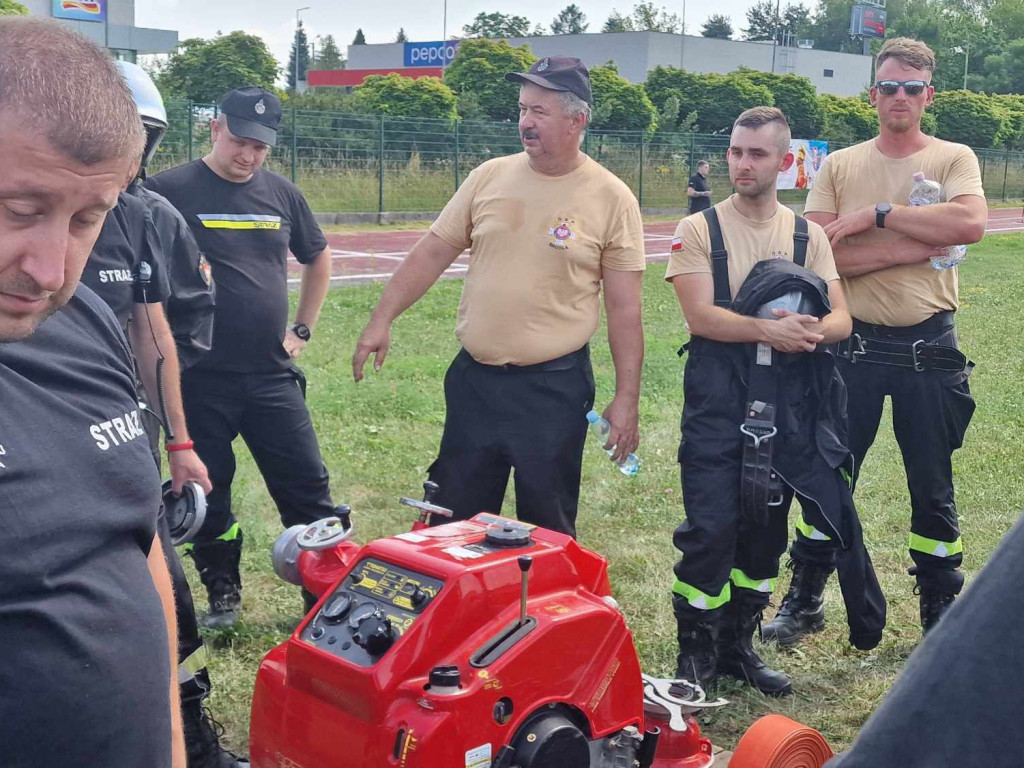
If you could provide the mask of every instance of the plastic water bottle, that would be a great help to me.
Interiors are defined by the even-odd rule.
[[[908,197],[909,205],[916,207],[934,204],[941,201],[941,185],[934,181],[927,180],[921,171],[914,173],[914,184]],[[934,269],[939,270],[952,268],[963,262],[967,256],[967,248],[964,244],[945,247],[942,255],[931,257],[930,261]]]
[[[591,433],[599,439],[601,448],[606,444],[610,430],[610,424],[595,411],[591,410],[586,415]],[[635,454],[630,453],[623,459],[619,460],[616,464],[623,475],[630,476],[636,475],[642,465],[640,460]],[[609,456],[613,455],[614,448],[606,451]]]

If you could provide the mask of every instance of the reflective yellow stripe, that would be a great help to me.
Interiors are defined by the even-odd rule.
[[[752,579],[738,569],[732,569],[730,573],[730,579],[732,583],[738,587],[769,594],[774,592],[777,580],[774,578],[759,580]]]
[[[720,607],[729,601],[731,594],[730,582],[726,582],[718,596],[709,595],[692,586],[677,579],[673,585],[672,590],[675,594],[682,596],[692,607],[704,610],[710,610]]]
[[[911,533],[909,537],[909,549],[938,557],[951,557],[962,553],[962,542],[960,536],[954,542],[944,542],[932,539]]]
[[[225,532],[216,538],[223,541],[231,541],[237,539],[240,533],[240,528],[238,523],[236,522]]]
[[[185,672],[189,677],[193,676],[199,671],[208,666],[208,660],[205,646],[201,646],[179,663],[179,672]]]
[[[797,518],[794,525],[797,532],[809,539],[819,541],[830,541],[831,539],[828,535],[818,530],[812,525],[804,520],[802,516]]]
[[[222,229],[260,229],[279,230],[281,227],[281,223],[272,221],[238,221],[216,220],[205,220],[201,222],[205,228]]]

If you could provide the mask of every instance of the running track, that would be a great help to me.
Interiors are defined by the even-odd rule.
[[[422,235],[424,231],[407,230],[403,231],[370,231],[347,234],[331,233],[327,235],[332,251],[332,285],[336,286],[389,279],[410,249]],[[669,246],[676,223],[671,221],[648,224],[645,228],[645,251],[649,262],[663,262],[668,260]],[[988,234],[1024,232],[1024,218],[1020,209],[992,209],[989,214],[987,230]],[[458,278],[466,273],[469,259],[468,252],[461,255],[445,273],[445,277]],[[299,281],[299,265],[291,259],[289,267],[289,283],[296,285]]]

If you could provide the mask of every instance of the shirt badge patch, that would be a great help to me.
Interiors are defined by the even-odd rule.
[[[557,218],[553,227],[548,230],[548,234],[555,238],[549,244],[550,247],[562,250],[568,250],[568,241],[576,239],[576,235],[572,230],[570,225],[574,225],[576,221],[568,219]]]
[[[198,271],[205,284],[209,287],[212,283],[212,268],[205,255],[200,254],[198,265]]]
[[[682,241],[681,237],[677,237],[672,239],[670,248],[670,252],[679,252],[683,250]]]

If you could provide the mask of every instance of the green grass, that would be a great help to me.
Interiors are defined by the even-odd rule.
[[[351,381],[350,356],[357,336],[383,288],[378,284],[331,291],[315,339],[301,362],[310,377],[309,400],[337,500],[352,504],[358,539],[363,541],[408,530],[410,512],[396,503],[399,495],[416,495],[438,447],[443,421],[442,376],[457,347],[452,331],[460,282],[442,281],[396,323],[386,367],[357,385]],[[684,334],[676,300],[657,264],[647,272],[645,288],[646,355],[641,413],[643,471],[633,481],[622,478],[596,450],[586,452],[578,527],[582,542],[609,558],[613,588],[634,633],[645,670],[660,676],[673,673],[676,640],[668,596],[675,556],[670,533],[683,517],[676,462],[682,363],[675,353]],[[886,420],[865,466],[857,496],[870,549],[889,602],[889,622],[881,646],[867,654],[848,647],[842,602],[834,578],[828,588],[828,629],[789,652],[766,649],[766,660],[792,675],[795,696],[770,701],[746,688],[728,684],[722,691],[732,704],[703,720],[704,731],[718,744],[730,748],[757,716],[777,711],[822,731],[836,749],[846,747],[895,679],[921,636],[911,578],[906,575],[909,500],[897,449]],[[979,366],[970,381],[979,405],[963,449],[953,458],[965,547],[965,571],[974,575],[1016,518],[1024,492],[1019,443],[1024,420],[1019,388],[1024,376],[1019,340],[1024,330],[1024,292],[1019,277],[1024,236],[1003,235],[974,248],[961,273],[962,310],[958,315],[962,345]],[[298,590],[275,579],[268,553],[282,526],[244,445],[238,442],[239,468],[234,488],[234,507],[245,529],[243,617],[235,631],[210,636],[214,714],[227,725],[227,742],[245,751],[250,698],[257,667],[265,652],[283,640],[301,616]],[[603,329],[593,342],[599,405],[610,399],[614,377]],[[190,563],[187,567],[200,607],[206,601]]]

